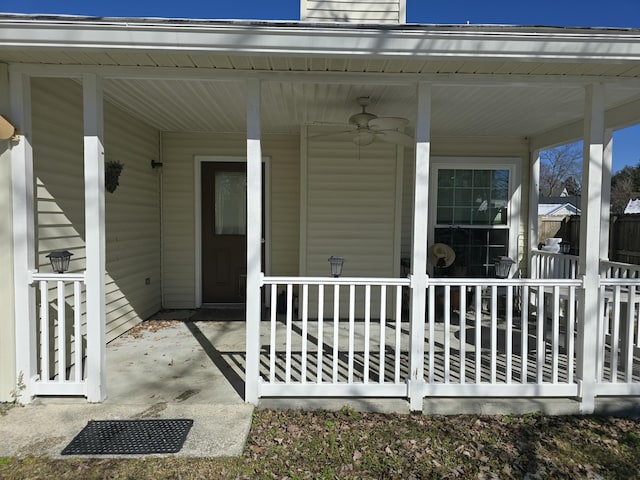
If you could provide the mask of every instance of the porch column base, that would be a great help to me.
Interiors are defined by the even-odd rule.
[[[579,381],[578,386],[578,396],[577,398],[580,403],[579,411],[581,415],[589,415],[594,413],[595,409],[595,397],[594,390],[595,385],[590,382]]]
[[[423,409],[424,388],[425,382],[422,380],[411,379],[407,381],[408,386],[409,406],[411,411],[415,412],[420,411],[420,413]]]

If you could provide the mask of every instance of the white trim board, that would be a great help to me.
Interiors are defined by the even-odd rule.
[[[207,162],[230,163],[246,163],[246,157],[236,156],[196,155],[194,158],[194,188],[195,240],[195,287],[194,298],[195,308],[202,307],[202,240],[201,236],[202,232],[202,213],[201,168],[203,163]],[[263,161],[265,166],[264,183],[265,192],[264,193],[264,221],[265,261],[264,270],[266,274],[270,274],[271,270],[271,158],[264,156]]]

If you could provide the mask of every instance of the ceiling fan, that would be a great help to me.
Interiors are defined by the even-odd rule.
[[[358,104],[363,110],[350,116],[347,123],[342,124],[317,122],[312,123],[315,125],[337,125],[346,127],[348,130],[334,133],[315,135],[315,137],[326,136],[350,136],[355,144],[359,146],[364,146],[369,145],[377,140],[408,146],[412,146],[414,143],[412,137],[404,133],[404,128],[410,123],[406,118],[398,117],[379,117],[365,110],[370,103],[370,97],[366,96],[362,96],[357,99]]]

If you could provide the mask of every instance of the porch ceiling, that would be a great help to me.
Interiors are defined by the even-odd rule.
[[[538,84],[534,82],[528,85],[497,85],[493,84],[439,85],[433,87],[432,135],[446,137],[465,136],[480,137],[529,137],[581,120],[584,104],[584,90],[581,86],[554,84]],[[105,95],[108,100],[161,131],[194,131],[245,132],[246,125],[244,84],[240,81],[112,79],[105,82]],[[410,131],[415,124],[416,110],[415,88],[406,85],[354,83],[344,84],[324,83],[318,78],[317,83],[270,81],[264,82],[262,98],[262,124],[264,133],[277,134],[298,134],[302,124],[313,125],[320,122],[346,123],[350,115],[359,111],[356,99],[360,96],[370,96],[372,101],[367,110],[381,116],[398,116],[410,119]],[[611,86],[606,89],[607,109],[640,99],[640,89]]]

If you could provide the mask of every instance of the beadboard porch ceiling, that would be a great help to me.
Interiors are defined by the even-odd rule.
[[[432,135],[442,137],[497,137],[530,138],[548,131],[580,121],[583,115],[585,89],[581,86],[557,83],[505,84],[483,83],[479,79],[478,84],[438,85],[433,87]],[[246,128],[245,89],[243,82],[238,81],[126,79],[113,79],[105,82],[105,98],[161,131],[195,131],[244,132]],[[319,123],[347,123],[349,116],[361,110],[356,101],[359,96],[370,96],[371,103],[367,110],[379,116],[395,116],[409,119],[409,132],[415,127],[416,109],[416,92],[411,85],[368,84],[364,78],[361,83],[337,84],[333,82],[321,83],[269,81],[264,82],[262,92],[262,133],[281,134],[299,134],[301,125],[315,125]],[[606,88],[606,109],[612,109],[628,103],[640,102],[640,89],[611,86]],[[333,129],[339,131],[337,124]]]

